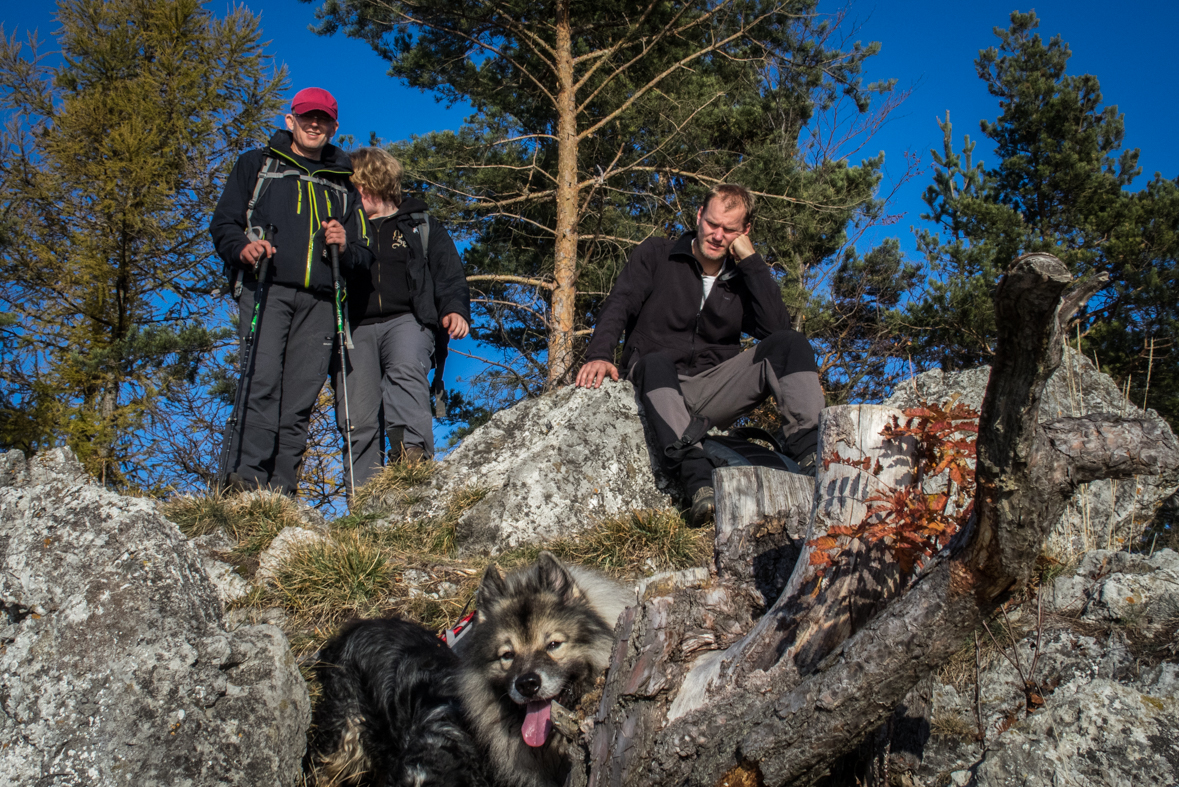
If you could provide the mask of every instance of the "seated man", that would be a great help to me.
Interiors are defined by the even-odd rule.
[[[576,385],[597,388],[606,376],[618,381],[620,372],[611,360],[620,335],[627,334],[620,362],[636,389],[662,452],[661,461],[672,478],[678,475],[691,501],[690,522],[697,527],[708,523],[716,511],[710,465],[699,442],[710,427],[726,428],[772,394],[783,422],[781,438],[784,451],[811,475],[816,461],[818,415],[824,404],[814,353],[803,333],[793,330],[778,285],[750,240],[755,197],[741,185],[721,184],[710,190],[697,214],[697,231],[674,239],[650,238],[634,250],[604,303]],[[743,352],[740,345],[741,333],[751,334],[759,343]]]

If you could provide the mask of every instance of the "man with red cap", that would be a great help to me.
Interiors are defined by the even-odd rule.
[[[247,390],[235,433],[227,438],[230,442],[228,486],[239,490],[272,487],[294,496],[306,445],[310,417],[329,369],[335,332],[333,281],[329,246],[338,246],[341,272],[368,268],[372,260],[367,227],[359,196],[349,180],[352,173],[348,155],[329,142],[338,127],[337,103],[328,91],[314,86],[297,92],[285,117],[286,130],[276,130],[266,147],[244,153],[233,167],[209,228],[240,309],[239,333],[243,348],[250,329],[256,293],[266,292],[254,339],[256,345],[254,367],[241,378]],[[263,257],[270,261],[265,287],[258,290],[255,272]]]

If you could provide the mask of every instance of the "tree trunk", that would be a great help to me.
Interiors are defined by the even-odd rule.
[[[797,508],[797,488],[784,482],[752,504],[730,502],[730,475],[718,472],[718,571],[707,580],[691,576],[650,586],[620,621],[619,638],[594,724],[586,738],[586,767],[573,770],[573,785],[810,784],[827,774],[834,759],[856,748],[922,681],[956,652],[984,618],[1029,579],[1045,537],[1078,483],[1179,466],[1179,444],[1164,426],[1109,416],[1061,419],[1042,426],[1035,421],[1043,385],[1060,362],[1063,324],[1102,283],[1093,280],[1066,294],[1070,278],[1062,262],[1048,255],[1027,255],[1000,284],[995,298],[1001,333],[980,420],[975,516],[949,547],[906,578],[873,545],[852,544],[853,557],[818,580],[804,550],[786,587],[771,609],[754,623],[750,573],[733,566],[733,544],[774,535],[767,523]],[[912,464],[904,446],[880,443],[879,431],[889,413],[881,407],[831,408],[823,413],[820,444],[823,457],[879,457],[883,471],[875,478],[840,463],[818,471],[816,500],[806,539],[814,539],[835,521],[854,523],[875,483],[904,483]],[[738,487],[755,489],[752,479],[733,479]]]
[[[555,285],[552,290],[548,350],[548,378],[546,387],[550,389],[569,382],[572,371],[578,240],[578,189],[577,170],[578,140],[576,129],[576,102],[570,18],[570,0],[558,0],[556,26],[557,77],[558,157],[556,196],[557,201],[554,270]]]

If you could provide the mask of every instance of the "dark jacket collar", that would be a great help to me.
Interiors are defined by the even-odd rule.
[[[703,276],[703,270],[693,251],[692,245],[697,233],[690,231],[680,236],[675,242],[669,254],[669,258],[690,262],[697,273]],[[734,261],[727,254],[717,278],[721,280],[725,280],[733,276],[736,272]]]
[[[306,169],[310,166],[310,171],[322,171],[326,170],[339,173],[351,174],[350,159],[346,153],[334,145],[330,144],[325,145],[319,161],[314,161],[301,156],[293,152],[292,146],[293,138],[290,130],[280,129],[275,131],[268,143],[269,149],[283,158],[293,162],[302,168]]]

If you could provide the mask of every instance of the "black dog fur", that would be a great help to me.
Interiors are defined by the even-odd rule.
[[[321,652],[317,673],[324,695],[315,712],[308,765],[318,785],[354,785],[358,787],[483,787],[488,784],[481,755],[468,729],[457,690],[458,657],[433,633],[414,623],[397,618],[355,621],[333,638]]]

